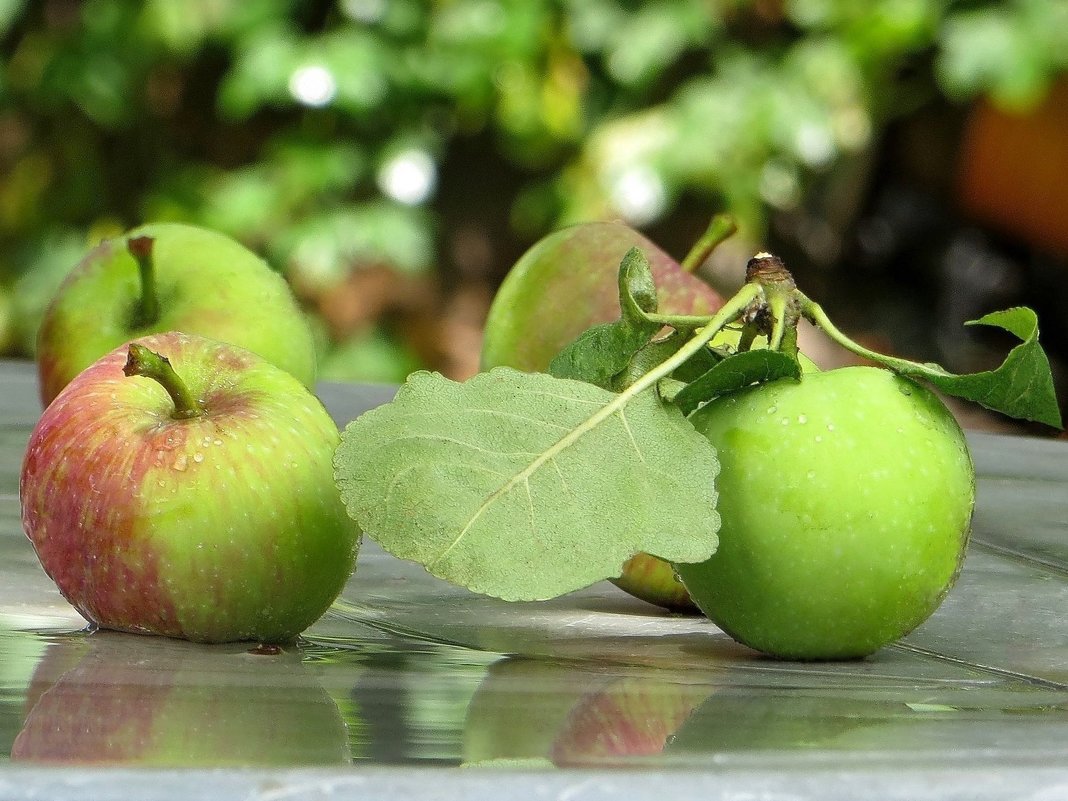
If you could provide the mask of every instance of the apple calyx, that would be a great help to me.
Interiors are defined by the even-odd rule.
[[[149,326],[154,324],[160,319],[161,311],[156,285],[153,258],[154,237],[141,235],[127,239],[127,249],[137,262],[141,281],[141,293],[140,304],[135,315],[135,323],[140,326]]]
[[[205,414],[202,405],[189,389],[187,385],[175,371],[168,358],[137,343],[130,343],[127,360],[123,368],[123,373],[127,376],[139,376],[149,378],[158,382],[170,396],[174,404],[173,419],[189,419]]]

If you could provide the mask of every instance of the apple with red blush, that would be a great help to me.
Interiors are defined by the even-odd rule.
[[[29,439],[20,477],[23,526],[47,574],[81,615],[99,627],[209,642],[250,640],[271,643],[290,642],[330,607],[354,569],[360,532],[345,512],[333,479],[332,455],[339,440],[337,427],[319,400],[293,376],[247,350],[195,335],[170,332],[142,338],[112,351],[77,375],[45,410]]]

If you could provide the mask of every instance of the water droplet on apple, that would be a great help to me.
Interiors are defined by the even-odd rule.
[[[776,413],[777,411],[777,406],[773,405],[767,409],[767,413],[770,415]]]
[[[204,458],[204,453],[196,452],[193,457],[194,462],[199,463],[203,462]]]
[[[807,416],[803,414],[802,414],[798,416],[797,421],[799,424],[803,424],[807,423]]]

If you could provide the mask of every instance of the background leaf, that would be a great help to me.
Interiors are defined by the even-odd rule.
[[[366,534],[396,556],[421,562],[432,574],[479,592],[510,600],[535,600],[557,596],[619,574],[625,560],[641,550],[675,562],[703,561],[716,550],[718,523],[714,478],[719,469],[714,449],[674,408],[661,404],[652,390],[628,399],[586,383],[498,368],[459,384],[427,371],[413,374],[392,402],[362,415],[345,429],[335,462],[337,483],[349,512]]]

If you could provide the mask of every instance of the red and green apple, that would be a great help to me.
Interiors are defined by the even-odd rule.
[[[27,445],[20,480],[23,526],[43,566],[63,595],[85,618],[100,627],[211,642],[245,640],[289,642],[327,610],[354,569],[360,533],[345,512],[333,479],[332,457],[340,434],[320,401],[293,376],[249,351],[199,336],[170,332],[145,337],[111,352],[80,373],[44,411]]]

